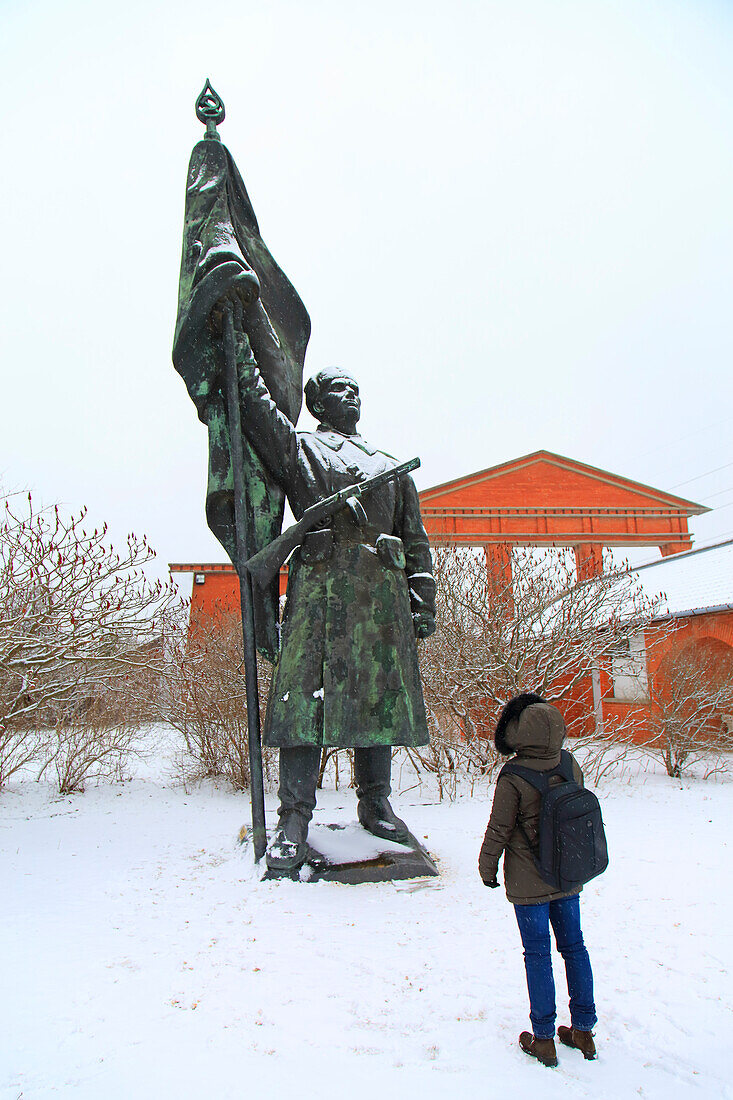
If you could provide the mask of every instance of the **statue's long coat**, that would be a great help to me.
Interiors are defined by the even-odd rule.
[[[427,743],[428,735],[412,618],[413,611],[434,611],[434,583],[428,539],[420,516],[418,495],[411,477],[405,476],[360,498],[369,520],[367,529],[360,529],[345,510],[333,520],[334,547],[328,560],[308,564],[299,550],[290,561],[288,593],[282,626],[280,655],[275,667],[264,730],[265,744],[282,747],[310,744],[365,747],[381,745],[419,745]],[[274,404],[258,371],[252,380],[243,382],[243,416],[245,431],[272,478],[284,488],[296,519],[317,501],[345,487],[396,465],[395,459],[369,446],[359,435],[345,436],[322,425],[314,432],[299,432]],[[380,533],[399,537],[404,545],[405,568],[385,562],[374,546]]]

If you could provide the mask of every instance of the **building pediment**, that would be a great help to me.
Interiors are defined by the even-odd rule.
[[[504,542],[516,545],[661,545],[667,554],[690,547],[687,517],[709,511],[705,507],[675,495],[547,451],[539,451],[420,492],[421,508],[427,530],[437,544],[488,545]]]
[[[421,503],[430,508],[456,506],[465,508],[482,507],[489,505],[513,508],[530,505],[534,507],[560,507],[645,508],[674,510],[687,516],[701,514],[709,510],[703,506],[652,487],[547,451],[542,450],[425,490],[420,493]]]

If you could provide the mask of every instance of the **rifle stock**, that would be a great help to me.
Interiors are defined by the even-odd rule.
[[[420,466],[420,458],[415,458],[364,481],[355,483],[310,506],[299,520],[269,544],[246,561],[245,568],[260,587],[266,587],[278,573],[281,567],[290,555],[302,542],[307,533],[328,519],[344,506],[350,498],[359,498],[365,493],[416,469]]]

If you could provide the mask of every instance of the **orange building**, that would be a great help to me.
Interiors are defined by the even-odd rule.
[[[602,568],[602,547],[659,547],[663,557],[692,548],[687,518],[709,511],[704,506],[550,452],[540,451],[420,492],[422,516],[433,546],[484,546],[491,569],[507,571],[510,567],[510,546],[550,546],[571,547],[575,553],[578,575],[581,580]]]
[[[628,653],[619,654],[606,671],[606,688],[602,702],[601,721],[610,727],[631,719],[642,737],[649,732],[657,697],[673,675],[685,675],[685,670],[717,668],[721,673],[733,674],[733,539],[634,569],[647,595],[665,594],[659,614],[648,628],[630,641]],[[722,720],[733,728],[733,701],[732,697]]]

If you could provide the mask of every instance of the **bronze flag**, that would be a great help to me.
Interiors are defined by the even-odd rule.
[[[209,459],[206,513],[209,526],[236,567],[236,547],[229,434],[223,385],[223,350],[217,305],[225,294],[235,291],[245,304],[246,327],[257,363],[275,403],[294,424],[301,408],[303,363],[310,332],[310,318],[299,296],[262,241],[253,207],[233,158],[210,125],[208,135],[193,148],[188,174],[177,319],[173,350],[173,364],[183,378],[202,422],[208,426]],[[271,480],[245,437],[243,441],[247,502],[247,540],[250,555],[257,552],[280,533],[285,495]],[[257,646],[271,660],[277,654],[277,577],[267,590],[254,592]]]

